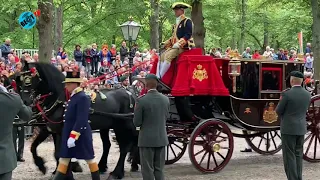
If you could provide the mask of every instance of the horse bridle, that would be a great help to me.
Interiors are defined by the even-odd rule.
[[[58,105],[63,103],[63,101],[59,100],[60,96],[64,94],[59,95],[55,102],[48,108],[47,108],[44,106],[43,108],[42,105],[47,98],[53,95],[52,91],[46,94],[36,94],[36,91],[32,89],[30,91],[24,88],[30,86],[32,83],[28,85],[26,85],[24,81],[20,81],[23,83],[23,86],[19,86],[20,90],[20,93],[24,92],[25,93],[30,93],[29,98],[30,98],[32,102],[31,107],[35,107],[38,111],[38,113],[33,115],[32,120],[28,122],[30,125],[33,121],[34,122],[40,117],[50,123],[55,124],[59,124],[63,122],[63,117],[61,121],[55,122],[57,121],[52,121],[48,116],[48,114],[52,112]],[[39,80],[35,86],[37,88],[42,80],[39,75],[38,73],[37,75],[39,79]],[[66,100],[67,102],[70,96],[69,93],[65,90],[65,93]],[[29,72],[31,71],[26,71],[28,72],[24,72],[24,74]]]

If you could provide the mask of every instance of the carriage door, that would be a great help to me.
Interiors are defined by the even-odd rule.
[[[279,99],[282,91],[283,89],[283,64],[277,63],[261,63],[260,67],[260,92],[259,97],[262,99]]]

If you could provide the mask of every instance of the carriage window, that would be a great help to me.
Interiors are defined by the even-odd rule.
[[[262,68],[262,82],[261,86],[262,90],[277,90],[281,91],[282,89],[282,73],[281,68]]]

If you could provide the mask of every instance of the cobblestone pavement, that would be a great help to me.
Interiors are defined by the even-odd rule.
[[[286,180],[285,176],[282,161],[281,151],[275,155],[271,156],[265,156],[254,153],[240,153],[240,151],[245,145],[244,139],[234,138],[235,146],[232,158],[227,166],[221,171],[219,173],[203,175],[195,169],[191,163],[187,151],[182,159],[175,164],[166,166],[165,170],[166,180],[214,180],[218,179],[231,180]],[[42,175],[37,169],[33,162],[30,150],[31,142],[27,142],[25,146],[25,156],[26,162],[18,164],[18,166],[13,173],[13,180],[47,180],[50,178],[51,174],[55,167],[55,162],[53,156],[53,142],[48,142],[41,144],[38,148],[39,155],[45,158],[47,162],[48,171],[47,175]],[[316,164],[312,164],[304,161],[304,180],[320,180],[320,163]],[[113,143],[110,151],[109,160],[109,165],[110,169],[113,169],[117,161],[119,155],[117,146]],[[94,140],[94,146],[97,157],[96,160],[98,161],[101,155],[102,149],[101,141],[98,133],[93,134]],[[75,175],[75,180],[90,180],[90,173],[84,161],[80,161],[85,172]],[[134,173],[129,173],[130,167],[126,162],[125,172],[126,170],[126,175],[125,180],[142,180],[140,172]],[[106,179],[108,175],[102,175],[100,179]]]

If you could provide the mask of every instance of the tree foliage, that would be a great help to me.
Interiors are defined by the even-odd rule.
[[[141,48],[149,48],[150,38],[150,17],[153,11],[150,5],[150,0],[107,0],[103,1],[91,0],[54,0],[55,7],[63,6],[63,44],[67,51],[72,51],[76,43],[85,46],[94,42],[100,45],[104,43],[110,44],[114,41],[118,46],[122,38],[122,34],[119,25],[128,20],[128,16],[133,16],[135,21],[143,25],[137,42]],[[266,3],[266,0],[247,0],[246,27],[245,46],[249,46],[255,49],[261,49],[264,44],[265,26],[268,25],[268,39],[269,45],[275,48],[284,47],[282,48],[298,47],[297,33],[303,30],[305,43],[311,41],[312,34],[311,30],[312,22],[312,17],[310,5],[307,1],[295,1],[291,0],[277,1],[273,3]],[[241,8],[238,0],[185,0],[185,2],[192,3],[195,1],[203,3],[203,8],[204,24],[206,29],[205,42],[205,48],[220,47],[225,48],[228,46],[239,47],[241,20]],[[12,39],[12,43],[15,48],[38,48],[39,42],[37,29],[27,30],[22,29],[17,22],[20,14],[25,11],[34,11],[38,8],[36,1],[21,0],[17,1],[13,0],[0,0],[1,5],[0,24],[0,38],[3,40],[8,37]],[[171,34],[172,23],[176,20],[169,5],[176,1],[170,0],[159,0],[159,24],[161,31],[159,32],[160,42],[168,38]],[[188,9],[187,16],[192,15]]]

